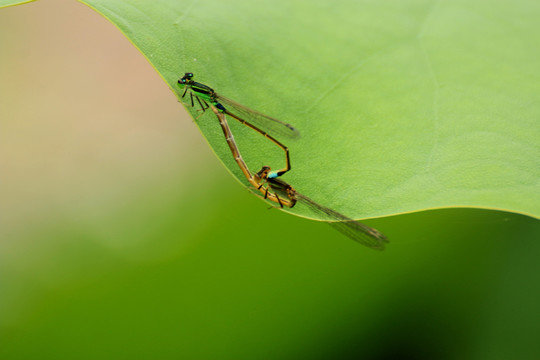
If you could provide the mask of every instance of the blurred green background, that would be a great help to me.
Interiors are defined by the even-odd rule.
[[[477,209],[445,209],[367,221],[389,236],[391,243],[382,254],[360,246],[323,224],[291,216],[269,207],[242,187],[217,160],[187,113],[145,59],[110,23],[80,3],[50,0],[0,10],[0,122],[1,126],[0,281],[0,359],[180,358],[185,359],[333,359],[337,358],[396,359],[537,359],[540,355],[540,315],[537,309],[540,302],[540,222],[521,215]]]

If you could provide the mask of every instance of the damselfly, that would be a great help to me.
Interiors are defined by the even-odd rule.
[[[262,193],[265,199],[275,202],[281,207],[287,207],[291,208],[295,206],[297,202],[304,204],[327,220],[330,225],[350,238],[368,247],[379,250],[383,250],[385,245],[388,241],[386,237],[377,230],[367,226],[358,221],[349,218],[336,211],[321,205],[304,195],[298,192],[289,184],[279,178],[281,175],[277,172],[271,171],[270,167],[265,166],[257,173],[253,175],[242,157],[226,120],[225,114],[212,105],[209,106],[218,118],[228,144],[235,160],[246,178],[251,185]]]
[[[193,81],[194,73],[186,73],[183,77],[177,81],[183,91],[182,98],[186,96],[189,90],[190,103],[192,107],[195,107],[195,101],[199,104],[200,110],[205,111],[212,105],[221,112],[233,118],[264,136],[281,148],[285,153],[286,159],[286,163],[285,167],[277,172],[282,175],[291,169],[289,151],[287,147],[269,133],[288,138],[298,138],[299,134],[298,130],[289,124],[263,114],[238,103],[215,92],[210,86]]]

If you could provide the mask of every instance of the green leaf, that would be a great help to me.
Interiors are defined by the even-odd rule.
[[[114,23],[144,55],[179,97],[176,80],[187,71],[195,73],[196,79],[238,102],[296,126],[303,136],[299,140],[285,142],[291,151],[292,169],[284,178],[298,190],[318,202],[354,218],[363,218],[445,207],[476,207],[501,209],[536,216],[540,216],[540,76],[538,70],[540,59],[540,3],[528,1],[507,2],[477,1],[328,1],[198,1],[82,0]],[[231,124],[242,154],[253,171],[266,164],[278,169],[284,163],[283,153],[258,134],[238,124]],[[216,153],[237,178],[245,182],[229,151],[215,116],[209,110],[202,115],[184,103]],[[293,209],[298,215],[315,216],[300,206]]]
[[[0,0],[0,8],[23,4],[35,1],[35,0],[16,1],[14,0]]]

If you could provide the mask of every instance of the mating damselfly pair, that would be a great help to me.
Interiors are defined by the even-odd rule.
[[[183,90],[182,99],[189,95],[189,101],[192,107],[199,106],[201,111],[212,110],[218,119],[229,147],[236,162],[249,183],[260,192],[264,198],[273,202],[279,206],[292,208],[297,203],[304,204],[328,220],[330,225],[357,242],[372,248],[382,250],[388,239],[379,231],[347,217],[331,209],[321,205],[299,192],[280,177],[291,169],[289,149],[273,136],[285,137],[291,139],[299,137],[299,131],[291,125],[274,118],[265,115],[233,101],[215,92],[211,87],[193,80],[193,73],[185,73],[184,77],[178,80],[179,87]],[[225,116],[231,117],[265,137],[282,149],[285,153],[285,168],[273,172],[270,167],[264,166],[253,174],[243,159]]]

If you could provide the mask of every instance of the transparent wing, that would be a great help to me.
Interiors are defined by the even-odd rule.
[[[388,240],[384,234],[373,228],[367,226],[358,221],[351,219],[340,213],[317,203],[308,197],[294,190],[297,201],[308,206],[314,211],[320,214],[329,221],[327,223],[334,228],[355,241],[365,246],[378,250],[383,250]],[[267,180],[273,191],[279,192],[282,196],[286,196],[286,189],[291,186],[284,181],[278,178]]]
[[[387,237],[377,230],[367,226],[358,221],[349,218],[333,210],[323,206],[315,202],[306,196],[305,196],[296,192],[297,200],[309,206],[311,209],[324,215],[331,221],[327,223],[345,235],[357,242],[368,247],[378,250],[383,250],[385,246],[385,243],[388,243]]]
[[[243,120],[252,124],[264,131],[268,132],[271,135],[293,139],[301,137],[299,131],[292,125],[281,121],[258,112],[225,97],[216,94],[216,100],[222,104],[226,109],[226,113],[239,120]]]

